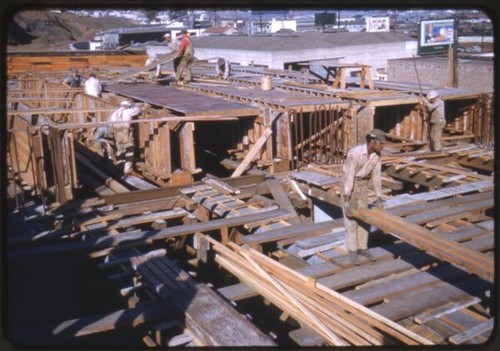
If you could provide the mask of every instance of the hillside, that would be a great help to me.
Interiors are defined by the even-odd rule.
[[[66,12],[34,11],[23,11],[18,13],[13,17],[8,26],[7,40],[8,50],[12,51],[23,50],[68,50],[68,44],[74,42],[92,39],[96,33],[105,30],[122,27],[135,26],[136,24],[128,19],[112,17],[103,17],[97,18],[84,16],[80,16]]]

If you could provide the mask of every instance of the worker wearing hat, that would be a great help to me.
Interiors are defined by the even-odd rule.
[[[344,171],[341,190],[341,201],[343,210],[346,244],[348,250],[351,263],[359,266],[359,260],[358,255],[363,256],[370,260],[374,260],[374,258],[368,250],[368,235],[369,225],[353,217],[353,210],[368,208],[368,184],[371,179],[377,200],[373,204],[378,207],[383,207],[381,179],[381,152],[386,141],[386,133],[378,129],[373,129],[365,136],[366,142],[350,149],[347,154],[343,169]]]
[[[191,74],[191,66],[194,60],[194,50],[191,41],[190,35],[186,29],[181,30],[182,40],[176,57],[179,59],[179,63],[177,67],[176,74],[176,84],[182,84],[185,82],[191,82],[192,79]],[[184,72],[186,73],[184,79],[183,76]]]
[[[427,93],[427,98],[421,97],[420,104],[424,106],[429,114],[429,142],[431,151],[442,151],[442,137],[443,129],[446,124],[444,102],[443,100],[439,98],[439,92],[435,90],[430,90],[428,94]]]

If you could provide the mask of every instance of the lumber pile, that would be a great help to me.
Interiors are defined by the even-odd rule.
[[[395,344],[404,345],[433,344],[428,340],[420,336],[385,317],[376,313],[354,301],[349,299],[319,283],[313,278],[302,275],[291,269],[247,246],[239,246],[230,242],[226,246],[206,236],[216,254],[215,261],[242,281],[253,288],[279,308],[287,315],[299,322],[303,328],[307,328],[321,336],[325,344],[335,346],[362,346]]]

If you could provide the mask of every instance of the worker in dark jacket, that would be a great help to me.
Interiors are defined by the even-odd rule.
[[[84,82],[84,78],[80,75],[78,69],[76,68],[72,68],[71,70],[71,74],[66,77],[62,82],[63,85],[68,88],[76,88],[81,87]]]

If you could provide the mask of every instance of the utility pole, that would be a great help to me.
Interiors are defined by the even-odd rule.
[[[458,49],[457,51],[458,45],[458,39],[459,23],[459,19],[455,17],[454,24],[455,28],[454,32],[453,45],[452,44],[453,50],[453,79],[452,83],[454,88],[458,88]]]
[[[448,85],[454,88],[458,88],[458,67],[457,69],[458,63],[458,52],[457,48],[458,44],[458,25],[459,21],[455,17],[454,22],[453,42],[450,46],[448,51],[449,71],[449,80]]]

